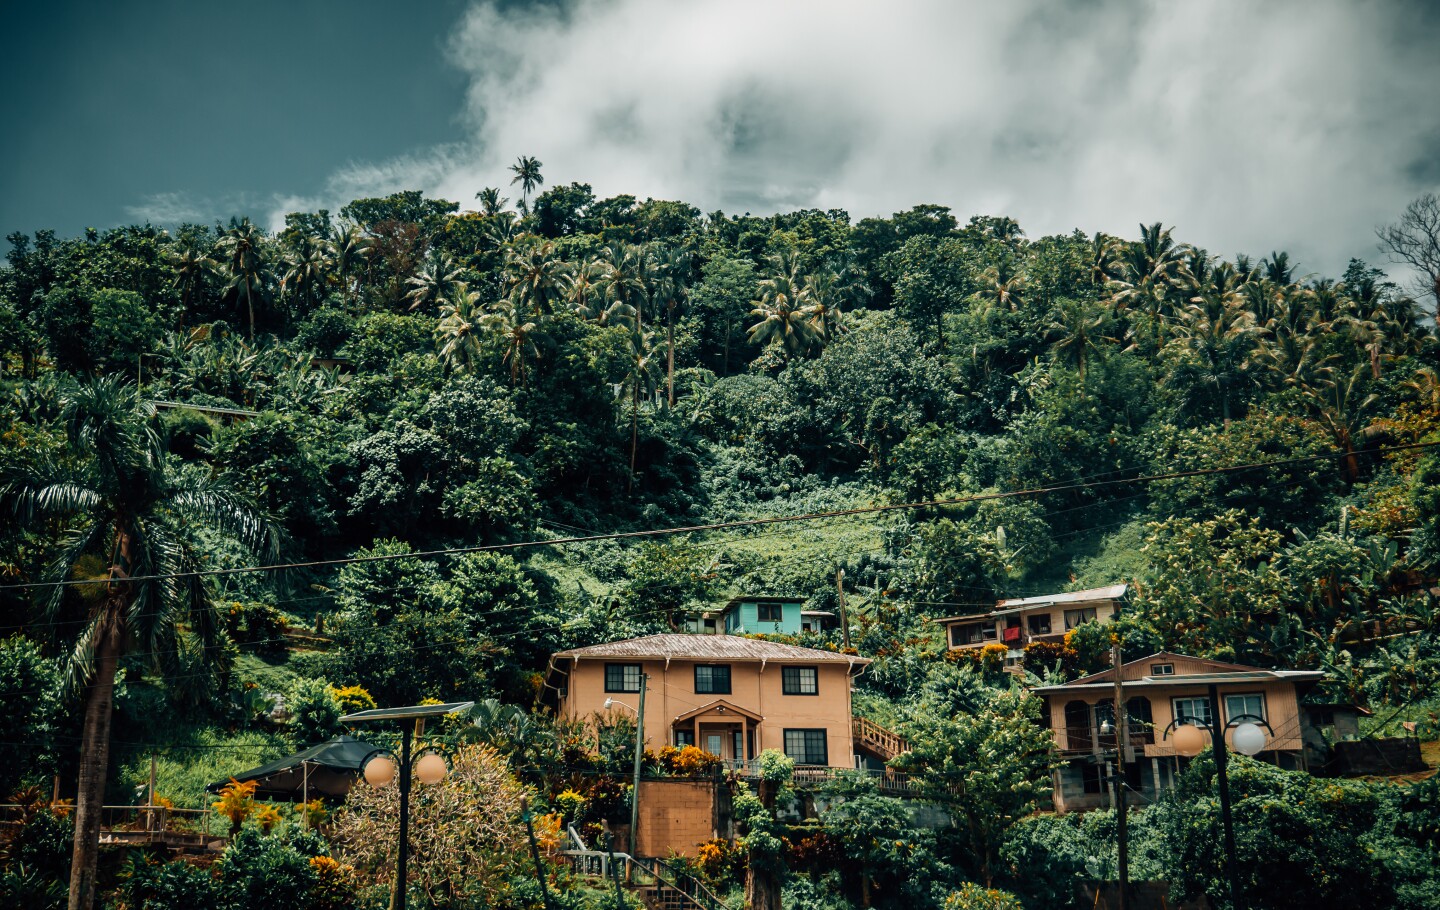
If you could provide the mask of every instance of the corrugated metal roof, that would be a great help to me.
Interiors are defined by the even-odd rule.
[[[557,652],[555,658],[612,658],[693,659],[726,661],[839,662],[858,665],[871,663],[866,658],[733,635],[666,633]]]
[[[997,610],[1062,603],[1070,603],[1109,600],[1116,600],[1125,596],[1129,586],[1123,583],[1104,587],[1074,592],[1034,596],[1026,598],[1013,598],[997,602]]]

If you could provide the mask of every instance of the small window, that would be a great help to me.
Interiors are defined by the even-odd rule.
[[[995,627],[991,625],[969,624],[971,625],[956,625],[951,627],[951,635],[952,645],[957,646],[979,643],[988,639],[993,640],[996,636]]]
[[[636,693],[640,691],[642,675],[642,666],[638,664],[616,664],[606,663],[605,668],[605,691],[611,693]]]
[[[1177,724],[1191,723],[1198,721],[1208,727],[1211,722],[1210,704],[1208,698],[1204,697],[1172,698],[1173,713]]]
[[[1051,633],[1051,618],[1049,614],[1042,614],[1040,615],[1033,615],[1027,618],[1029,633],[1032,635],[1047,635]]]
[[[1064,611],[1065,625],[1067,630],[1075,629],[1079,626],[1096,620],[1096,609],[1092,607]]]
[[[1322,708],[1311,708],[1309,711],[1310,722],[1313,727],[1327,727],[1335,725],[1334,708],[1326,707]]]
[[[694,745],[694,732],[687,730],[675,730],[674,735],[676,748],[681,748]]]
[[[1150,676],[1170,676],[1174,675],[1174,665],[1170,663],[1158,663],[1150,665]]]
[[[701,664],[694,667],[695,692],[699,694],[731,694],[731,674],[729,665],[705,665]]]
[[[787,666],[782,668],[782,690],[784,695],[818,695],[818,667],[795,667]]]
[[[1244,717],[1245,721],[1265,720],[1265,707],[1263,694],[1252,694],[1230,695],[1225,696],[1225,707],[1227,722],[1235,719]]]
[[[782,605],[778,603],[758,603],[757,608],[758,622],[771,622],[778,623],[783,621]]]
[[[783,734],[784,752],[799,765],[828,765],[828,750],[827,731],[823,729],[784,729]]]

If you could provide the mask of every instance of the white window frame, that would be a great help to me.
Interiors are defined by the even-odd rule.
[[[1188,718],[1196,717],[1205,723],[1208,729],[1213,724],[1214,720],[1210,715],[1210,708],[1208,696],[1183,696],[1171,698],[1172,716],[1178,725]],[[1203,705],[1203,712],[1198,714],[1186,711],[1182,712],[1181,703]]]
[[[1258,717],[1262,720],[1268,721],[1266,700],[1264,692],[1245,692],[1241,693],[1228,693],[1223,696],[1226,719],[1227,723],[1236,718],[1247,715]],[[1231,699],[1259,699],[1259,712],[1244,710],[1236,711],[1232,709]]]

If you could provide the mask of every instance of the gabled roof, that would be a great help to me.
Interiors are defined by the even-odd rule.
[[[665,633],[556,652],[552,658],[593,659],[676,659],[683,660],[823,663],[830,662],[858,666],[869,665],[870,660],[862,657],[734,635]]]
[[[1024,598],[1011,598],[998,601],[994,609],[986,612],[946,617],[932,620],[936,623],[947,624],[965,621],[977,621],[1024,610],[1061,604],[1085,603],[1121,600],[1128,592],[1128,584],[1122,583],[1114,585],[1074,592],[1041,595]]]
[[[1161,651],[1123,664],[1121,668],[1149,662],[1179,659],[1203,664],[1209,672],[1168,676],[1148,676],[1123,682],[1126,689],[1153,688],[1248,682],[1289,681],[1298,683],[1319,681],[1325,677],[1322,671],[1272,670]],[[1112,687],[1114,682],[1113,668],[1059,685],[1034,688],[1036,693],[1105,689]]]
[[[1195,657],[1175,652],[1161,651],[1139,658],[1123,662],[1122,668],[1147,663],[1170,660],[1186,660],[1203,664],[1217,672],[1270,672],[1254,666]],[[1071,684],[1082,684],[1101,681],[1113,681],[1113,667],[1073,680]]]
[[[804,597],[768,595],[745,595],[732,598],[720,609],[723,611],[731,608],[741,603],[771,603],[794,604],[804,604],[808,598]]]
[[[680,715],[675,718],[672,723],[678,724],[714,711],[721,713],[732,713],[736,715],[743,716],[757,723],[763,722],[763,716],[723,699],[718,699],[707,704]]]
[[[1012,598],[999,601],[996,606],[996,612],[1009,610],[1068,603],[1079,603],[1096,601],[1117,600],[1123,598],[1128,590],[1128,584],[1121,583],[1104,587],[1073,592],[1042,595],[1023,598]]]

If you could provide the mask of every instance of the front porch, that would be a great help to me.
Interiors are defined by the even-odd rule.
[[[693,745],[721,758],[731,767],[741,766],[755,758],[758,753],[756,732],[764,718],[721,698],[676,718],[671,725],[671,740],[676,746]]]

